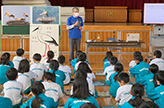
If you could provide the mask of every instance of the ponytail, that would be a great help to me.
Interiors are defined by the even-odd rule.
[[[48,51],[47,54],[48,58],[47,63],[50,63],[51,59],[55,58],[54,57],[54,52],[52,51]]]
[[[137,95],[135,99],[131,99],[129,100],[129,104],[136,108],[140,108],[138,107],[145,101],[141,98],[143,97],[138,96]]]
[[[57,71],[59,67],[59,64],[57,60],[51,60],[49,67],[51,67],[49,68],[53,71],[52,75],[53,74],[54,77],[55,75],[55,71]]]
[[[153,75],[154,73],[153,82],[155,87],[157,87],[158,86],[157,81],[157,76],[154,72]]]
[[[158,65],[154,64],[151,64],[149,68],[149,71],[154,74],[153,81],[155,87],[159,86],[157,84],[157,75],[156,75],[159,70],[159,69]]]
[[[43,102],[43,100],[39,97],[37,96],[42,93],[43,93],[44,87],[42,83],[40,82],[35,82],[31,85],[31,89],[32,93],[36,96],[35,97],[32,102],[31,107],[34,108],[40,108],[40,106]]]
[[[9,57],[8,53],[4,53],[4,55],[3,53],[0,60],[0,64],[7,65],[9,65]]]
[[[114,71],[118,72],[116,73],[118,74],[114,76],[114,80],[116,81],[118,76],[124,69],[122,64],[121,63],[117,63],[114,68]]]
[[[35,97],[32,102],[31,107],[34,108],[40,108],[40,106],[43,102],[44,101],[40,98],[36,96]]]

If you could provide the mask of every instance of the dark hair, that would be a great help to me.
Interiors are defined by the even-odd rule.
[[[47,54],[48,58],[47,63],[50,63],[51,59],[55,58],[54,57],[54,52],[52,51],[48,51]]]
[[[11,68],[6,71],[6,75],[9,80],[16,80],[17,74],[18,76],[18,72],[15,68]]]
[[[80,78],[85,79],[87,78],[87,73],[81,70],[78,70],[77,72],[76,70],[75,79],[82,79]]]
[[[72,10],[73,13],[75,8],[77,10],[79,11],[79,8],[77,7],[73,7]]]
[[[110,58],[109,57],[110,64],[115,65],[118,61],[117,57],[113,56]]]
[[[134,59],[139,61],[139,62],[143,61],[143,56],[138,56],[140,55],[136,56],[135,55]]]
[[[65,56],[61,55],[58,57],[58,61],[60,64],[64,64],[65,62]]]
[[[154,53],[154,56],[156,56],[156,58],[161,58],[162,54],[162,52],[158,50],[157,49]]]
[[[164,71],[159,71],[157,74],[157,79],[160,83],[160,84],[164,85]]]
[[[76,58],[80,56],[79,55],[83,52],[80,50],[79,49],[76,53]]]
[[[9,65],[9,57],[8,53],[3,53],[0,60],[0,64],[7,65]]]
[[[57,60],[51,60],[50,63],[49,68],[50,66],[50,68],[53,72],[53,76],[55,76],[55,71],[57,71],[59,67],[59,64]]]
[[[154,74],[153,81],[153,82],[156,88],[158,86],[157,83],[157,75],[156,75],[159,70],[158,66],[155,64],[151,64],[149,68],[149,71]]]
[[[106,58],[107,59],[113,56],[113,53],[111,51],[107,51],[106,54],[105,58],[103,60],[104,62]]]
[[[80,53],[79,57],[77,61],[77,62],[82,61],[86,61],[87,58],[86,53],[82,52],[83,53]]]
[[[24,53],[24,49],[20,48],[16,50],[16,54],[19,56],[22,56]]]
[[[92,72],[87,63],[85,62],[81,62],[79,65],[77,70],[83,71],[87,73],[92,73]]]
[[[24,59],[20,61],[18,69],[18,72],[21,73],[29,72],[30,66],[29,61],[26,59]]]
[[[137,83],[133,85],[131,89],[132,96],[133,96],[137,97],[135,99],[131,99],[128,101],[130,105],[132,105],[134,107],[139,108],[139,107],[144,101],[142,98],[142,97],[144,94],[144,87],[140,84]]]
[[[133,55],[133,57],[138,56],[142,56],[141,52],[137,51],[135,51]]]
[[[85,99],[86,99],[92,95],[90,94],[87,80],[82,78],[76,78],[73,82],[73,94],[71,96],[72,98]]]
[[[56,76],[49,72],[45,72],[42,79],[44,79],[44,78],[53,82],[55,82]]]
[[[114,76],[114,79],[116,82],[117,78],[117,77],[124,69],[123,65],[121,63],[117,63],[114,68],[114,71],[118,73]]]
[[[33,56],[33,59],[37,61],[40,61],[41,59],[41,55],[39,53],[35,53]]]
[[[7,55],[8,59],[9,61],[10,59],[10,53],[6,52],[3,54]]]
[[[139,107],[140,108],[159,108],[159,106],[155,103],[151,101],[146,101],[142,103]]]
[[[117,81],[121,82],[121,80],[125,82],[126,83],[130,82],[129,81],[129,75],[126,73],[120,73],[117,78]]]
[[[90,103],[85,103],[81,105],[80,108],[97,108],[94,104]]]
[[[34,82],[31,86],[31,90],[32,92],[35,96],[35,97],[32,102],[31,107],[34,108],[40,108],[40,104],[44,103],[43,102],[43,100],[39,97],[37,96],[42,93],[43,93],[44,87],[42,83],[37,81],[38,82]]]

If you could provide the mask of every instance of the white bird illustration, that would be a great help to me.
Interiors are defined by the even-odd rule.
[[[43,15],[43,18],[48,17],[48,11],[43,10],[43,12],[39,15]]]
[[[23,15],[25,19],[27,19],[25,18],[29,16],[27,14],[23,12]]]
[[[50,45],[55,45],[55,46],[58,46],[58,44],[55,39],[51,36],[45,33],[41,33],[42,27],[39,26],[39,27],[36,28],[32,32],[34,32],[37,31],[37,37],[39,41],[44,44],[45,44],[45,51],[43,56],[44,58],[46,56],[47,48],[48,47],[48,52],[50,50]],[[38,30],[38,31],[37,31]]]
[[[12,14],[7,12],[4,14],[7,15],[9,18],[9,22],[11,17],[15,18],[16,17]]]

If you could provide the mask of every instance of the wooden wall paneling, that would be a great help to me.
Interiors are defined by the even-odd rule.
[[[129,9],[129,22],[141,22],[142,20],[142,10],[140,9]]]
[[[29,39],[24,39],[24,49],[25,51],[29,51],[31,49],[29,48],[30,44]]]
[[[85,22],[93,22],[94,16],[93,17],[94,10],[92,9],[85,9]]]

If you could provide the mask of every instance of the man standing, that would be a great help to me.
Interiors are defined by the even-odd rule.
[[[80,50],[81,36],[81,31],[83,27],[83,20],[80,16],[79,18],[79,9],[76,7],[75,6],[72,10],[73,16],[69,17],[67,20],[67,28],[69,31],[69,41],[70,53],[69,60],[70,62],[73,58],[74,60],[74,49],[76,46],[76,51]]]

